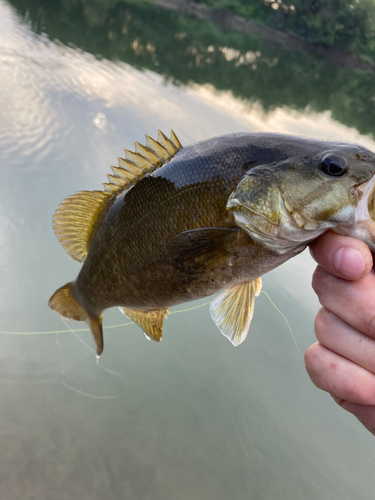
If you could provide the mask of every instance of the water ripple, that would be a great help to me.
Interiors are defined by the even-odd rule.
[[[3,83],[0,90],[0,149],[4,158],[12,158],[12,163],[18,164],[21,169],[35,170],[42,159],[53,157],[54,160],[65,153],[66,144],[78,143],[84,129],[90,127],[93,132],[93,147],[95,147],[94,133],[105,133],[112,128],[104,109],[128,105],[135,108],[144,106],[144,98],[146,94],[154,109],[167,109],[170,117],[178,115],[177,105],[166,95],[161,96],[162,77],[146,72],[141,72],[124,63],[116,63],[105,60],[99,61],[91,54],[48,40],[46,36],[32,33],[27,23],[16,15],[8,5],[0,0],[0,69]]]

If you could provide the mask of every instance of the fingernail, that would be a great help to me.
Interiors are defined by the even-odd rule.
[[[346,246],[340,248],[334,253],[332,262],[335,269],[337,271],[345,277],[353,280],[358,279],[364,274],[365,270],[366,263],[364,258],[360,252],[351,247],[344,247]]]

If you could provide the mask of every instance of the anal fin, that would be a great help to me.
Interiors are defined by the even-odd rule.
[[[225,291],[211,302],[210,307],[211,316],[221,333],[228,338],[233,345],[237,346],[243,342],[247,335],[254,312],[255,297],[259,295],[262,285],[262,281],[260,277],[258,279],[242,283],[231,288]]]
[[[121,312],[138,325],[144,332],[147,338],[154,341],[159,342],[162,340],[163,318],[166,318],[169,311],[168,309],[158,309],[149,311],[145,311],[125,308],[126,307],[120,307]]]

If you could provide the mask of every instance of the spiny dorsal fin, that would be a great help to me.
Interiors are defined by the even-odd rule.
[[[81,191],[68,197],[60,204],[55,213],[53,219],[53,228],[58,239],[64,248],[71,257],[79,262],[83,262],[86,257],[92,237],[96,228],[99,216],[111,196],[109,193],[98,191]]]
[[[53,218],[53,228],[58,239],[69,255],[74,259],[80,262],[84,261],[88,252],[91,242],[106,213],[117,195],[134,185],[141,179],[154,171],[172,158],[182,146],[172,130],[170,140],[159,130],[158,141],[153,139],[146,135],[146,147],[135,141],[135,153],[125,149],[125,158],[118,158],[118,167],[112,167],[112,174],[108,174],[108,183],[103,183],[104,191],[81,191],[65,199],[58,207]]]
[[[113,194],[118,194],[124,190],[130,188],[142,178],[151,173],[169,161],[183,147],[172,129],[170,139],[159,130],[157,141],[146,135],[146,146],[135,141],[135,153],[125,149],[125,158],[118,157],[118,167],[111,167],[113,175],[108,175],[109,182],[103,184],[106,192]]]

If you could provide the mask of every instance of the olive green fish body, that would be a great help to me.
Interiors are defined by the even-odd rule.
[[[253,146],[249,148],[248,133],[224,138],[205,141],[196,145],[182,149],[170,162],[119,196],[112,206],[93,240],[90,252],[74,285],[74,293],[86,309],[97,312],[112,306],[125,306],[140,308],[166,307],[213,294],[234,281],[259,277],[259,271],[251,262],[258,262],[263,249],[237,228],[229,218],[226,204],[229,196],[241,178],[256,161],[259,156]],[[177,236],[193,230],[205,230],[205,234],[193,233],[187,235]],[[267,269],[275,266],[268,262]],[[266,161],[273,160],[269,154]]]
[[[278,134],[257,134],[239,133],[210,139],[181,149],[177,137],[172,145],[159,135],[159,139],[169,151],[170,159],[157,167],[150,167],[147,162],[148,173],[128,187],[105,195],[96,192],[97,213],[90,215],[92,227],[86,237],[87,255],[77,279],[56,292],[50,303],[60,314],[89,322],[101,353],[101,319],[104,309],[119,305],[128,316],[139,324],[150,338],[160,341],[163,317],[170,306],[210,295],[224,289],[228,290],[212,305],[211,313],[220,330],[236,345],[245,338],[253,311],[254,298],[260,291],[260,276],[281,264],[304,249],[307,244],[328,229],[356,236],[373,245],[374,235],[369,203],[362,200],[373,197],[374,158],[372,153],[357,145],[316,140]],[[54,229],[64,226],[64,232],[62,244],[81,249],[82,243],[71,242],[70,217],[75,206],[60,209]],[[146,157],[150,150],[137,149]],[[120,173],[124,160],[114,172]],[[131,161],[141,161],[128,154]],[[117,176],[112,182],[119,183]]]

